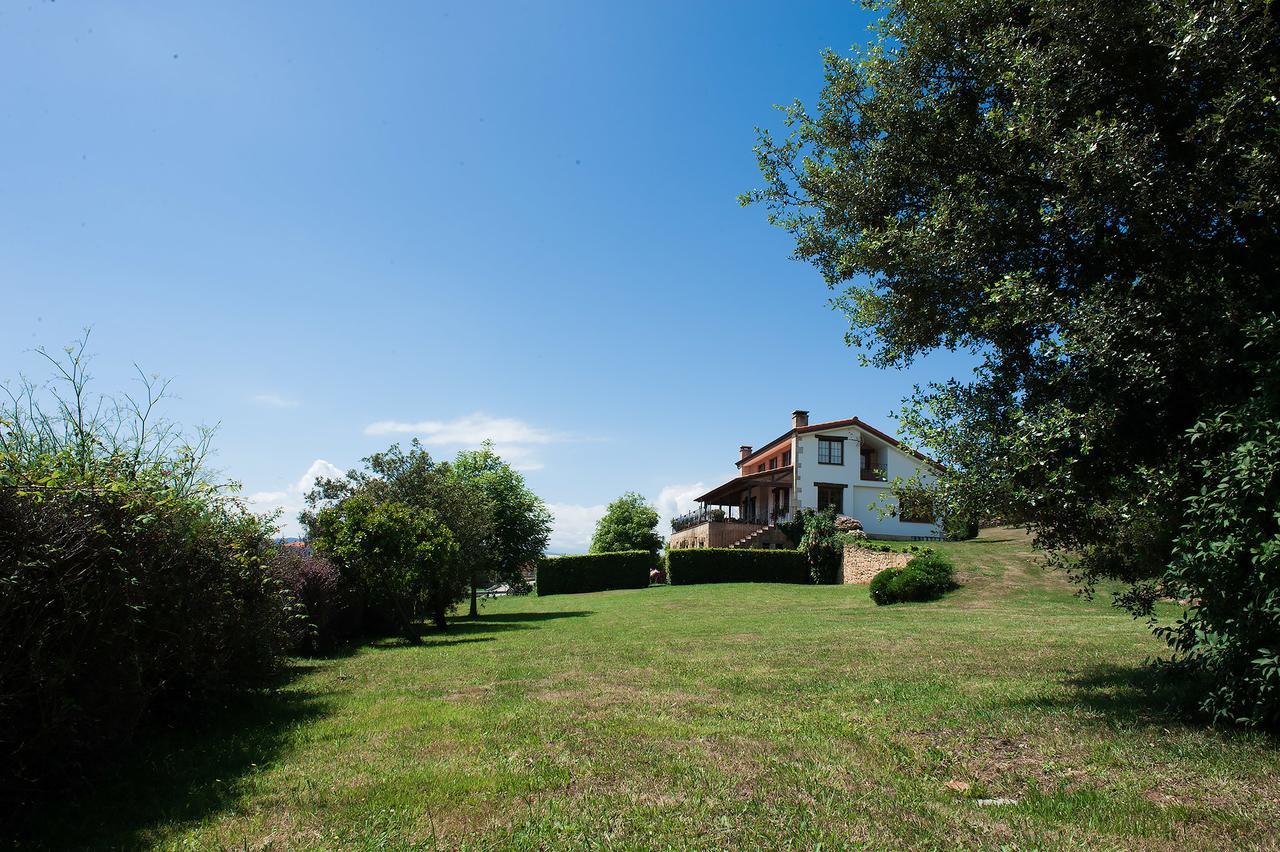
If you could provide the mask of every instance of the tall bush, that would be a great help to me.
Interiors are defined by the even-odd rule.
[[[836,523],[836,514],[834,508],[829,508],[806,516],[799,547],[808,562],[811,581],[816,584],[833,584],[837,582],[841,565],[843,549]]]
[[[305,621],[298,625],[293,640],[293,649],[299,653],[325,652],[333,649],[340,640],[354,636],[359,630],[359,613],[352,591],[343,580],[337,566],[328,558],[303,552],[298,547],[281,547],[271,560],[270,569],[305,610]]]
[[[15,806],[77,777],[127,742],[145,720],[164,709],[209,705],[232,690],[261,683],[279,667],[301,613],[294,599],[268,569],[271,525],[209,482],[202,464],[204,440],[189,442],[151,416],[160,391],[141,404],[89,398],[82,347],[70,349],[67,363],[57,362],[65,384],[54,386],[54,410],[45,412],[43,393],[29,386],[18,391],[0,416],[0,803]]]

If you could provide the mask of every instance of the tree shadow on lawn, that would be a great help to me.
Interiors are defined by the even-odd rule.
[[[1142,725],[1204,729],[1212,727],[1210,720],[1195,710],[1196,684],[1184,678],[1178,679],[1149,665],[1128,665],[1105,664],[1092,667],[1080,674],[1062,681],[1062,690],[1055,694],[1006,702],[1004,706],[1015,709],[1070,710],[1086,709],[1103,718],[1105,724],[1112,728]],[[1225,735],[1246,734],[1246,730],[1220,726],[1218,730]],[[1273,746],[1280,747],[1280,735],[1264,733]],[[1249,736],[1256,736],[1261,732],[1250,729]]]
[[[35,848],[132,848],[156,845],[149,832],[165,824],[192,824],[228,808],[250,787],[254,774],[276,761],[288,748],[293,731],[329,712],[328,693],[312,689],[266,689],[235,697],[217,708],[194,713],[177,712],[140,730],[128,746],[109,760],[79,788],[26,814],[17,829],[20,838]],[[276,686],[282,686],[316,667],[292,664]]]
[[[450,619],[446,630],[438,630],[424,625],[421,640],[415,643],[401,637],[383,637],[367,642],[366,647],[386,650],[412,647],[423,648],[446,647],[468,643],[492,641],[497,638],[494,634],[510,631],[539,629],[537,623],[556,619],[585,617],[593,615],[593,611],[561,611],[551,612],[481,614],[476,617],[460,616]]]

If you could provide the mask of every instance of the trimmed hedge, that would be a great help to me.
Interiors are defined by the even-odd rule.
[[[545,557],[538,562],[536,573],[536,589],[539,596],[593,592],[615,589],[645,588],[650,585],[650,571],[657,566],[657,558],[649,551],[625,551],[621,552],[552,557]]]
[[[784,550],[710,548],[692,548],[668,551],[668,580],[672,585],[732,582],[764,582],[806,584],[811,583],[810,567],[805,554],[798,551]]]
[[[932,600],[957,588],[953,565],[939,553],[926,553],[913,558],[902,568],[889,568],[879,573],[872,579],[869,590],[871,598],[876,605],[885,605],[902,602]]]

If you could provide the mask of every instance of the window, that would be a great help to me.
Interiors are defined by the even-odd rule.
[[[783,453],[782,462],[783,466],[790,466],[792,462],[791,459],[791,452],[792,451],[788,450]]]
[[[843,465],[843,439],[839,439],[818,437],[818,463],[839,465]]]
[[[777,469],[778,465],[779,458],[775,457],[769,460],[769,470]]]
[[[765,470],[765,465],[762,461],[762,463],[758,464],[756,470],[758,472],[764,472]]]
[[[828,507],[834,507],[837,514],[843,514],[843,488],[839,486],[825,485],[818,484],[818,503],[817,508],[820,511]]]

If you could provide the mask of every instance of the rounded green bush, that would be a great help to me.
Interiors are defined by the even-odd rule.
[[[943,556],[935,552],[928,552],[914,557],[901,569],[889,568],[876,575],[870,584],[870,597],[878,606],[901,602],[933,600],[957,587],[953,565]]]

